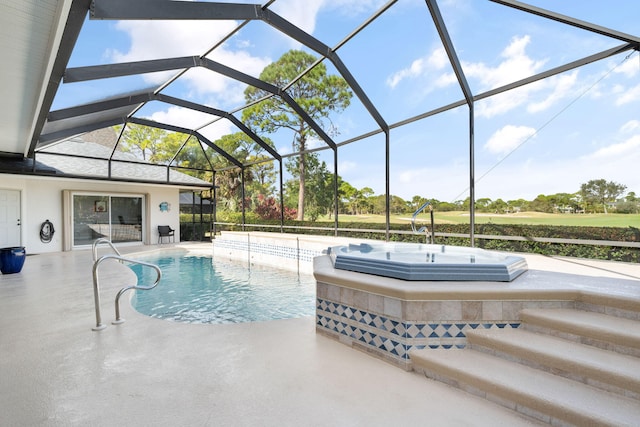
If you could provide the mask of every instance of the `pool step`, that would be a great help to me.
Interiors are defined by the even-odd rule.
[[[514,362],[469,349],[461,349],[449,350],[438,349],[434,350],[420,350],[412,353],[411,357],[416,370],[424,372],[427,377],[439,380],[495,402],[541,421],[555,425],[598,426],[637,426],[640,419],[640,404],[637,400],[604,391],[594,387]]]
[[[640,357],[640,322],[635,320],[627,319],[599,313],[579,310],[565,309],[525,309],[520,312],[520,318],[523,323],[522,327],[526,329],[549,334],[605,349]]]
[[[589,384],[605,390],[640,400],[640,358],[629,356],[552,336],[545,335],[518,328],[520,329],[476,330],[467,332],[468,348],[487,353],[520,363],[577,381]]]
[[[640,321],[606,315],[600,313],[566,309],[527,309],[520,312],[522,326],[517,329],[474,330],[467,332],[467,349],[437,349],[411,350],[410,355],[414,370],[424,373],[427,377],[442,381],[488,399],[541,421],[555,425],[640,425]]]

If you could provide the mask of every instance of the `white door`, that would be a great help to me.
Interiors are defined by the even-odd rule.
[[[19,190],[4,190],[0,189],[0,248],[17,246],[21,246],[21,232],[20,234],[21,222],[20,197],[21,194]]]

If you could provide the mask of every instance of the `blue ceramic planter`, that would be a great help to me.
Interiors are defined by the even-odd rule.
[[[6,248],[0,248],[0,271],[3,274],[11,274],[20,272],[24,264],[26,256],[26,252],[24,247],[10,247]]]

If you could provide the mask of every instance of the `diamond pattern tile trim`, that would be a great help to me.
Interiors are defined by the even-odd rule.
[[[466,331],[476,329],[501,329],[518,328],[521,324],[517,322],[477,322],[451,321],[439,322],[435,321],[415,322],[403,321],[331,301],[321,298],[317,298],[316,305],[316,323],[317,327],[334,334],[346,336],[359,343],[384,355],[404,362],[409,358],[408,354],[411,349],[436,348],[450,349],[455,348],[464,348],[466,344]]]

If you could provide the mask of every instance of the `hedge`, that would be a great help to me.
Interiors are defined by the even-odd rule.
[[[598,240],[628,242],[640,242],[640,230],[633,227],[589,227],[567,226],[477,224],[475,231],[475,243],[477,247],[510,252],[533,253],[548,255],[629,262],[640,262],[640,248],[582,244],[548,243],[532,241],[488,239],[479,238],[478,235],[512,236],[590,240]],[[339,231],[337,235],[347,237],[380,240],[385,240],[385,233],[365,230],[385,230],[385,225],[377,223],[362,223],[340,222],[338,228],[351,229],[355,231]],[[461,246],[470,246],[469,237],[440,237],[437,233],[469,235],[471,227],[467,224],[435,224],[436,243]],[[294,227],[327,227],[327,230],[310,230],[302,228],[285,228],[284,233],[323,235],[334,236],[334,222],[286,221],[284,225]],[[396,242],[406,242],[425,243],[425,235],[405,234],[396,234],[390,233],[390,240]],[[253,226],[244,229],[254,231],[280,232],[279,228]],[[215,228],[219,231],[223,230],[238,231],[243,228],[239,225],[220,225]],[[406,224],[390,224],[390,230],[409,231]],[[257,224],[279,226],[281,222],[260,220]]]

